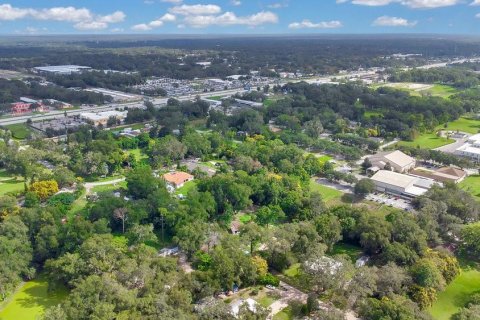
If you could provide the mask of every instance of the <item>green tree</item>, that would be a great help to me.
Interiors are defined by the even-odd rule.
[[[464,226],[461,232],[461,236],[463,240],[462,244],[462,248],[467,252],[468,252],[474,256],[480,256],[480,222],[479,222]]]
[[[126,178],[128,193],[136,199],[146,199],[150,195],[154,193],[158,189],[160,185],[160,181],[153,176],[153,172],[149,166],[138,166],[132,170],[128,173]]]
[[[371,179],[365,178],[357,182],[355,186],[354,191],[355,195],[362,197],[364,197],[369,194],[375,191],[375,186],[374,182]]]
[[[281,208],[280,206],[264,206],[257,210],[255,214],[255,221],[260,225],[269,227],[268,226],[276,223],[280,221],[285,218],[285,214]]]

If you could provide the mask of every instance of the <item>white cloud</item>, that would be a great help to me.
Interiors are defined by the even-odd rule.
[[[2,4],[0,7],[0,20],[10,21],[29,18],[32,19],[46,21],[52,21],[69,22],[74,23],[74,28],[81,30],[99,30],[108,28],[109,24],[123,22],[127,16],[122,12],[118,11],[108,15],[100,15],[92,13],[88,8],[77,8],[72,6],[64,7],[57,7],[37,9],[29,8],[18,8],[8,4]]]
[[[332,21],[324,21],[316,23],[314,23],[309,20],[304,20],[301,22],[295,22],[290,24],[289,27],[291,29],[306,29],[304,28],[313,29],[332,29],[339,28],[343,27],[343,26],[342,22],[336,20]]]
[[[407,6],[411,8],[421,9],[422,8],[434,8],[445,7],[454,5],[459,4],[465,2],[462,0],[351,0],[351,4],[370,6],[383,6],[391,4],[396,3]],[[348,0],[337,0],[336,3],[343,3],[348,2]],[[477,0],[473,0],[476,2]]]
[[[168,13],[166,13],[166,14],[159,18],[148,23],[144,23],[135,25],[130,28],[135,31],[147,31],[152,30],[152,29],[161,27],[167,22],[172,22],[176,21],[176,16],[172,14]]]
[[[224,26],[239,25],[243,25],[253,27],[265,24],[269,24],[278,23],[278,16],[274,13],[267,11],[263,11],[252,15],[240,17],[232,12],[227,12],[221,15],[196,15],[186,16],[183,22],[185,24],[195,28],[202,28],[214,25]]]
[[[406,19],[397,17],[383,16],[382,16],[378,18],[371,24],[374,26],[378,26],[399,27],[412,27],[416,25],[418,21],[410,21]]]
[[[132,26],[132,28],[131,29],[135,31],[147,31],[152,29],[149,25],[145,24],[139,24]]]
[[[177,6],[173,7],[169,9],[169,12],[180,15],[212,15],[221,13],[222,10],[220,6],[216,5],[209,4],[205,5],[201,4],[191,5],[187,5],[183,4],[185,5]]]
[[[99,17],[98,20],[102,22],[109,23],[117,23],[122,22],[125,20],[126,16],[123,12],[119,11],[117,11],[109,15]]]
[[[98,21],[82,21],[84,22],[79,22],[74,25],[75,28],[79,30],[103,30],[107,28],[108,28],[108,24],[104,22]]]
[[[183,0],[161,0],[161,2],[168,3],[179,4],[183,2]]]
[[[471,4],[470,2],[470,6],[480,6],[480,0],[474,0]]]
[[[93,15],[89,10],[85,8],[65,7],[55,7],[51,8],[38,10],[32,10],[31,15],[34,19],[43,20],[63,21],[74,22],[90,22],[94,19]]]
[[[269,5],[268,4],[268,8],[274,9],[278,9],[288,7],[288,2],[284,1],[286,2],[281,2],[273,3]]]
[[[5,20],[10,21],[24,18],[30,15],[32,9],[25,9],[12,7],[10,4],[3,4],[1,5],[0,6],[0,20]]]
[[[239,0],[231,0],[230,3],[231,5],[235,6],[239,6],[243,3]]]

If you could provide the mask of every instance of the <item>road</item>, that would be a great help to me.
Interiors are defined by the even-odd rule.
[[[399,142],[399,139],[394,139],[394,140],[385,144],[380,146],[379,149],[380,150],[382,150],[386,148]]]
[[[69,116],[80,115],[81,113],[94,112],[111,111],[120,108],[120,109],[129,108],[138,108],[143,106],[143,102],[132,102],[128,103],[103,105],[105,106],[92,107],[62,111],[64,110],[50,112],[45,114],[37,115],[29,115],[4,118],[0,119],[0,125],[8,125],[22,123],[26,123],[30,119],[34,121],[48,120],[65,117],[65,113]],[[191,100],[198,96],[202,98],[209,97],[213,95],[218,96],[228,96],[245,92],[243,88],[221,91],[187,95],[174,98],[181,101]],[[157,98],[152,101],[154,105],[160,107],[167,104],[168,98]]]
[[[65,113],[70,116],[77,115],[87,112],[94,112],[111,111],[120,108],[137,108],[143,106],[143,101],[134,102],[119,104],[112,104],[96,107],[85,108],[65,111],[53,111],[46,114],[36,115],[30,115],[4,118],[0,119],[0,125],[8,125],[22,123],[26,123],[28,119],[32,119],[32,121],[51,120],[56,118],[63,117]],[[312,79],[303,79],[283,81],[279,84],[283,84],[289,82],[299,82],[304,81],[311,84],[318,84],[330,82],[332,78],[343,79],[354,77],[358,77],[371,76],[376,74],[376,71],[370,71],[354,71],[346,74],[325,76]],[[193,94],[173,98],[182,101],[191,100],[198,96],[205,98],[213,95],[218,96],[228,96],[244,92],[246,91],[243,88],[233,89],[221,91]],[[444,67],[452,63],[462,63],[468,61],[480,61],[480,59],[463,59],[445,63],[447,62],[431,64],[417,67],[421,69],[427,69],[439,67]],[[159,106],[166,105],[169,98],[157,98],[152,101],[154,105]]]
[[[86,190],[86,194],[90,194],[91,190],[95,187],[99,186],[110,185],[119,183],[125,181],[126,178],[125,177],[117,179],[108,181],[99,182],[85,183],[84,185]]]

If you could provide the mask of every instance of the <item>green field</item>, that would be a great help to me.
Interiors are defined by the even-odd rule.
[[[10,192],[19,192],[24,190],[24,183],[23,178],[19,177],[16,177],[9,174],[4,170],[0,170],[0,196],[4,195]]]
[[[433,96],[437,96],[446,98],[450,96],[459,92],[459,90],[453,87],[446,85],[436,84],[430,89],[419,91],[422,93],[430,94]]]
[[[398,143],[398,145],[412,147],[416,148],[418,146],[423,149],[433,149],[452,143],[456,140],[439,137],[434,133],[426,133],[421,135],[413,141],[402,141]]]
[[[464,132],[474,134],[478,133],[480,130],[480,120],[473,119],[468,117],[462,117],[452,122],[448,123],[447,130]],[[443,129],[443,126],[442,126],[437,129]]]
[[[448,98],[450,96],[459,92],[459,90],[453,87],[447,85],[437,84],[431,84],[409,83],[402,83],[401,82],[397,83],[376,84],[372,86],[373,88],[386,87],[390,87],[409,92],[413,96],[417,96],[428,95],[440,97],[444,98]],[[420,86],[424,86],[423,88]]]
[[[335,244],[332,251],[329,255],[335,255],[344,254],[349,256],[354,263],[362,256],[363,252],[363,251],[360,247],[353,245],[341,242]]]
[[[463,190],[467,191],[477,198],[477,200],[480,200],[480,175],[473,175],[475,176],[470,176],[460,183],[459,185]]]
[[[332,188],[319,184],[315,181],[315,178],[312,178],[310,184],[311,190],[319,192],[322,196],[324,202],[328,204],[331,204],[341,202],[341,199],[344,194],[342,192]]]
[[[22,123],[18,124],[14,124],[5,126],[5,128],[6,128],[12,132],[12,134],[13,138],[20,140],[24,140],[25,139],[30,135],[31,131],[26,124]]]
[[[460,308],[464,307],[469,297],[472,293],[480,291],[480,271],[472,269],[465,270],[451,283],[447,286],[446,290],[438,294],[438,299],[428,311],[436,320],[449,320],[454,313],[458,312]]]
[[[46,279],[40,276],[39,278],[25,283],[10,299],[0,306],[0,320],[36,320],[42,315],[47,308],[54,306],[62,302],[68,294],[67,288],[62,288],[50,293],[48,291],[48,283]]]

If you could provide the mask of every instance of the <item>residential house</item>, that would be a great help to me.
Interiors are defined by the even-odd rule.
[[[163,175],[163,179],[165,180],[167,184],[176,189],[180,188],[184,186],[186,182],[192,181],[194,180],[194,176],[189,174],[185,172],[177,171],[169,173]]]

